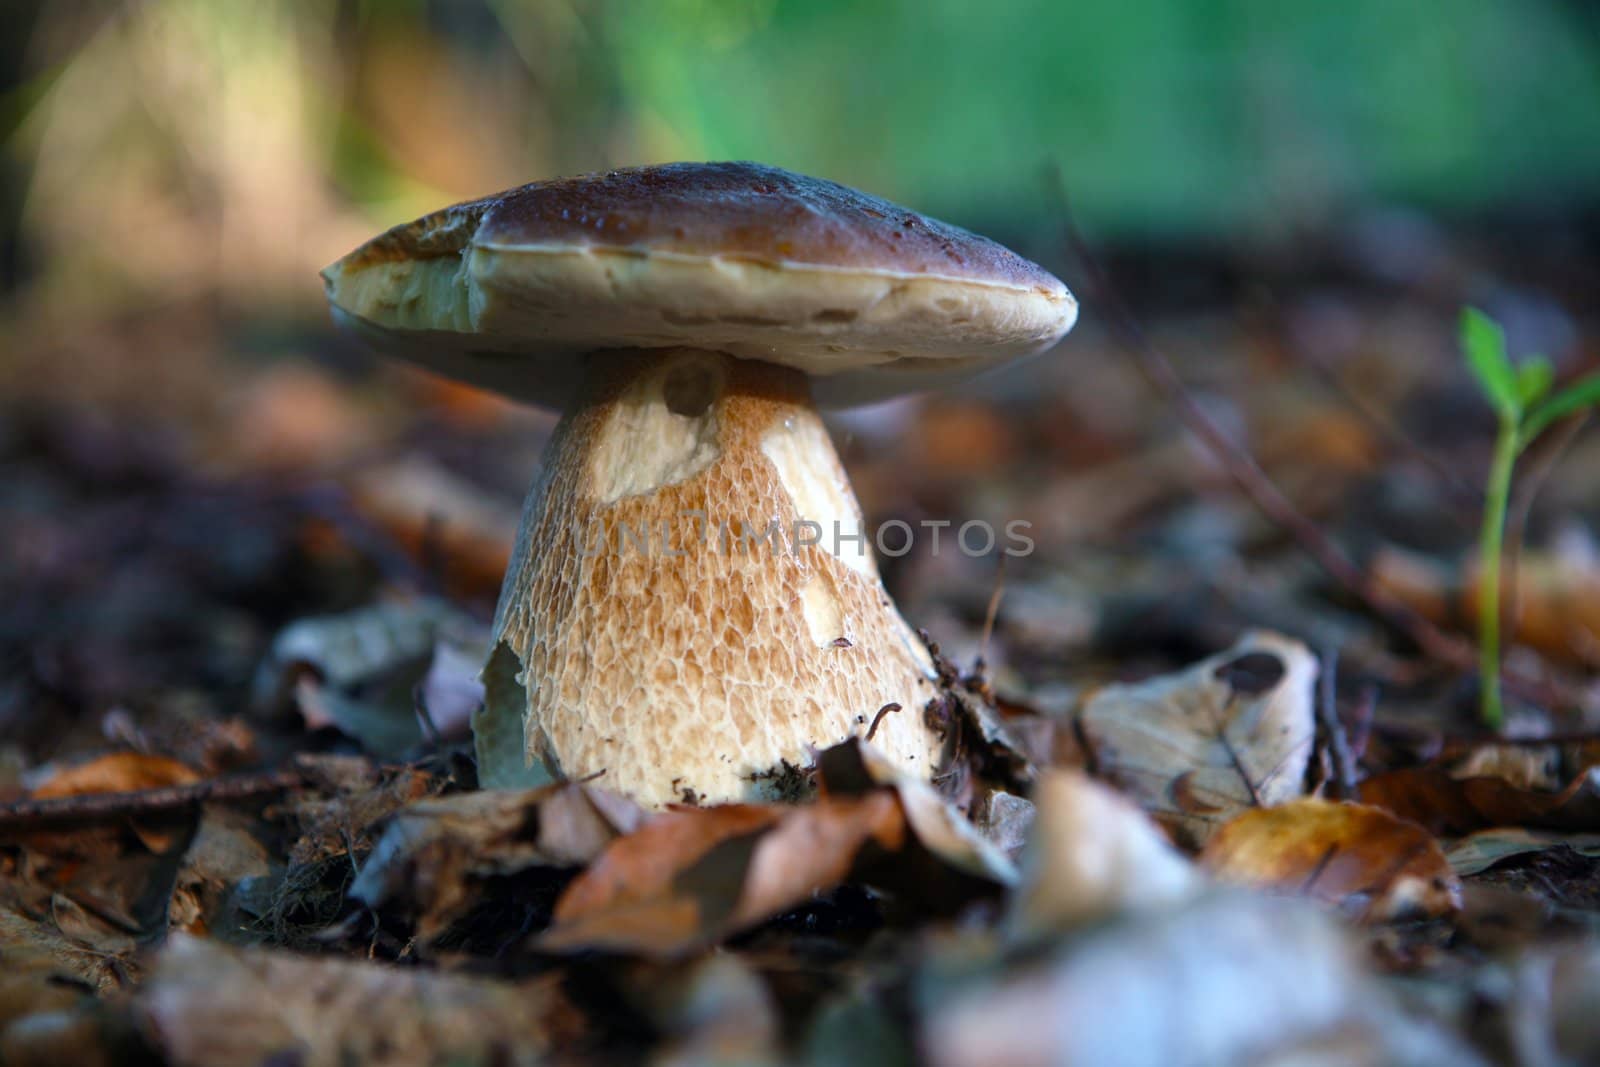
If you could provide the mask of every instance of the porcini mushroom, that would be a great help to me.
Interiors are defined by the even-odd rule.
[[[867,733],[888,704],[872,740],[897,764],[924,778],[935,771],[942,739],[922,713],[933,692],[931,659],[881,585],[857,503],[814,405],[858,404],[956,379],[1051,346],[1073,325],[1077,303],[1057,278],[994,242],[837,184],[751,163],[669,164],[538,183],[431,214],[370,241],[323,272],[335,318],[379,348],[456,378],[564,412],[530,493],[497,612],[477,736],[481,777],[493,785],[506,754],[570,778],[604,771],[606,784],[646,804],[745,799],[771,792],[773,771],[806,761],[808,750]]]

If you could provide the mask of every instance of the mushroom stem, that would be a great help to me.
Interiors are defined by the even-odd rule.
[[[515,755],[562,778],[605,773],[604,783],[646,804],[753,799],[773,794],[774,771],[809,762],[809,750],[866,733],[876,710],[894,701],[909,711],[883,721],[873,743],[910,772],[928,777],[935,770],[942,743],[920,712],[934,693],[929,655],[882,587],[855,497],[799,371],[696,349],[606,352],[592,357],[582,393],[558,426],[526,505],[518,542],[501,594],[485,685],[489,695],[478,731],[480,770],[504,765],[509,745],[521,741]]]

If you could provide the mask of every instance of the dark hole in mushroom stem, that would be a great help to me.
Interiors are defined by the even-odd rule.
[[[679,365],[670,370],[663,386],[663,398],[668,410],[674,414],[687,417],[698,417],[704,414],[716,400],[719,391],[717,377],[709,367],[697,364]]]

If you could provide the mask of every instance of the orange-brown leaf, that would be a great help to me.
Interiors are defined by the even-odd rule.
[[[730,805],[708,808],[674,808],[612,844],[566,891],[556,905],[553,927],[540,939],[543,947],[557,949],[594,948],[672,955],[700,947],[804,903],[813,894],[844,882],[868,841],[885,851],[900,850],[906,838],[905,817],[892,792],[880,791],[858,798],[826,798],[798,807]]]
[[[1438,844],[1428,832],[1375,807],[1305,798],[1276,807],[1246,811],[1221,827],[1199,857],[1219,880],[1284,891],[1342,905],[1359,907],[1370,918],[1390,918],[1402,914],[1440,915],[1459,908],[1459,883]]]
[[[183,763],[166,757],[132,752],[120,752],[102,756],[88,762],[59,770],[33,791],[33,798],[41,799],[103,793],[127,792],[190,784],[199,780],[199,774]]]

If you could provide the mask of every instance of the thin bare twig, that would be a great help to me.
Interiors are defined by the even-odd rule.
[[[128,817],[169,814],[205,803],[248,800],[293,789],[304,783],[304,776],[296,769],[281,769],[264,773],[215,779],[192,784],[126,792],[100,793],[17,801],[0,806],[0,835],[36,831],[54,826],[97,822]]]
[[[1245,448],[1233,441],[1191,395],[1169,360],[1148,340],[1136,316],[1130,311],[1077,227],[1058,173],[1054,184],[1060,203],[1067,243],[1088,275],[1091,294],[1111,331],[1135,359],[1142,373],[1173,407],[1186,428],[1208,448],[1234,482],[1269,520],[1289,533],[1332,579],[1341,585],[1387,623],[1408,636],[1425,655],[1465,672],[1476,672],[1478,658],[1475,644],[1448,634],[1391,595],[1350,559],[1316,523],[1301,512],[1275,485]],[[1507,672],[1502,680],[1530,700],[1573,708],[1581,703],[1564,685]]]

